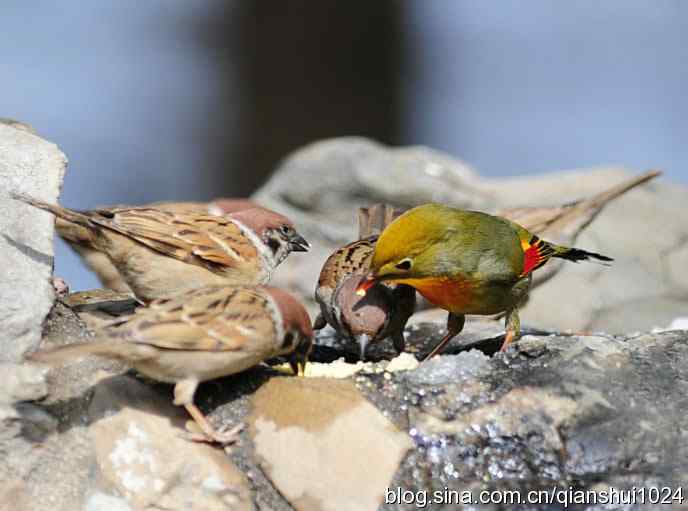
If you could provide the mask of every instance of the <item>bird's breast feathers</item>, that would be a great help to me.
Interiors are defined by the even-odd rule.
[[[431,277],[427,278],[415,278],[395,280],[395,283],[406,284],[415,288],[429,301],[438,306],[450,311],[460,311],[470,308],[473,298],[473,284],[467,279],[461,279],[454,277]]]

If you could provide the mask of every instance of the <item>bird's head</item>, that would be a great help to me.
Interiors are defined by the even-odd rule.
[[[287,356],[292,369],[295,374],[303,375],[313,344],[313,331],[310,317],[302,304],[291,294],[281,289],[270,287],[266,289],[273,299],[281,315],[283,336],[279,348],[280,354]]]
[[[403,214],[387,226],[379,237],[375,247],[369,275],[358,285],[357,292],[361,296],[377,282],[388,281],[386,282],[406,283],[440,274],[445,268],[449,259],[445,256],[442,242],[452,233],[448,225],[452,209],[440,204],[426,204],[412,209]]]
[[[228,217],[238,221],[253,231],[260,239],[270,252],[276,264],[280,264],[292,251],[305,252],[309,250],[310,246],[306,239],[297,232],[292,221],[284,215],[263,207],[255,207],[231,213]]]

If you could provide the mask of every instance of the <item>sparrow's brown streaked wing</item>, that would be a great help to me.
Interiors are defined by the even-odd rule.
[[[557,207],[525,207],[504,209],[500,210],[497,214],[518,224],[530,231],[536,234],[543,234],[547,229],[551,225],[563,217],[571,208],[570,206],[561,206]]]
[[[397,217],[401,215],[406,210],[403,208],[398,208],[389,204],[379,203],[366,207],[362,207],[358,209],[358,222],[359,230],[358,234],[359,240],[373,235],[380,234],[384,229],[388,225]]]
[[[251,261],[259,259],[257,250],[242,233],[240,228],[225,218],[204,214],[176,213],[150,208],[118,209],[109,216],[103,209],[91,218],[93,222],[129,237],[157,251],[185,262],[202,265],[207,264],[230,268],[240,267]]]
[[[139,310],[131,318],[114,324],[103,331],[104,336],[171,350],[204,351],[235,351],[241,349],[250,343],[263,343],[275,338],[275,327],[270,315],[271,305],[263,294],[252,289],[224,287],[222,288],[208,288],[185,293],[172,299],[155,300],[148,308]]]
[[[555,207],[521,207],[500,210],[497,214],[517,223],[537,235],[544,236],[562,237],[563,243],[570,243],[572,240],[571,236],[575,236],[584,228],[600,213],[604,206],[632,189],[653,179],[662,173],[657,170],[650,170],[640,175],[632,177],[593,196]]]
[[[358,272],[366,272],[369,268],[377,237],[376,235],[353,242],[340,248],[331,255],[324,264],[319,277],[318,286],[326,286],[334,289],[343,278],[350,274]]]

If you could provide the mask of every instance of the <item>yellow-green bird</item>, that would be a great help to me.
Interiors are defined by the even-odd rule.
[[[520,337],[519,305],[529,292],[533,271],[545,264],[552,256],[576,262],[589,259],[612,261],[609,257],[580,249],[556,245],[540,239],[521,226],[506,219],[480,212],[462,210],[435,203],[430,203],[413,208],[400,216],[385,228],[377,242],[368,276],[357,288],[361,295],[376,282],[384,281],[412,286],[428,300],[449,312],[447,323],[448,333],[427,357],[429,358],[440,352],[447,342],[462,330],[466,314],[489,315],[506,312],[506,336],[500,351],[505,351],[509,344]]]

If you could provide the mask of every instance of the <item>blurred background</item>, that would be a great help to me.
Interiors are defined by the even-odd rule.
[[[271,2],[259,0],[148,0],[29,2],[6,0],[0,4],[0,115],[30,123],[44,137],[58,144],[70,160],[62,197],[63,204],[80,209],[104,204],[246,195],[261,184],[284,155],[315,139],[345,135],[364,135],[389,144],[425,144],[463,159],[487,176],[527,174],[604,164],[619,164],[638,169],[660,167],[672,181],[688,183],[688,94],[688,49],[686,30],[688,3],[677,0],[624,0],[557,2],[547,0],[480,2],[465,0]],[[56,270],[76,291],[99,285],[61,241],[57,247]]]

